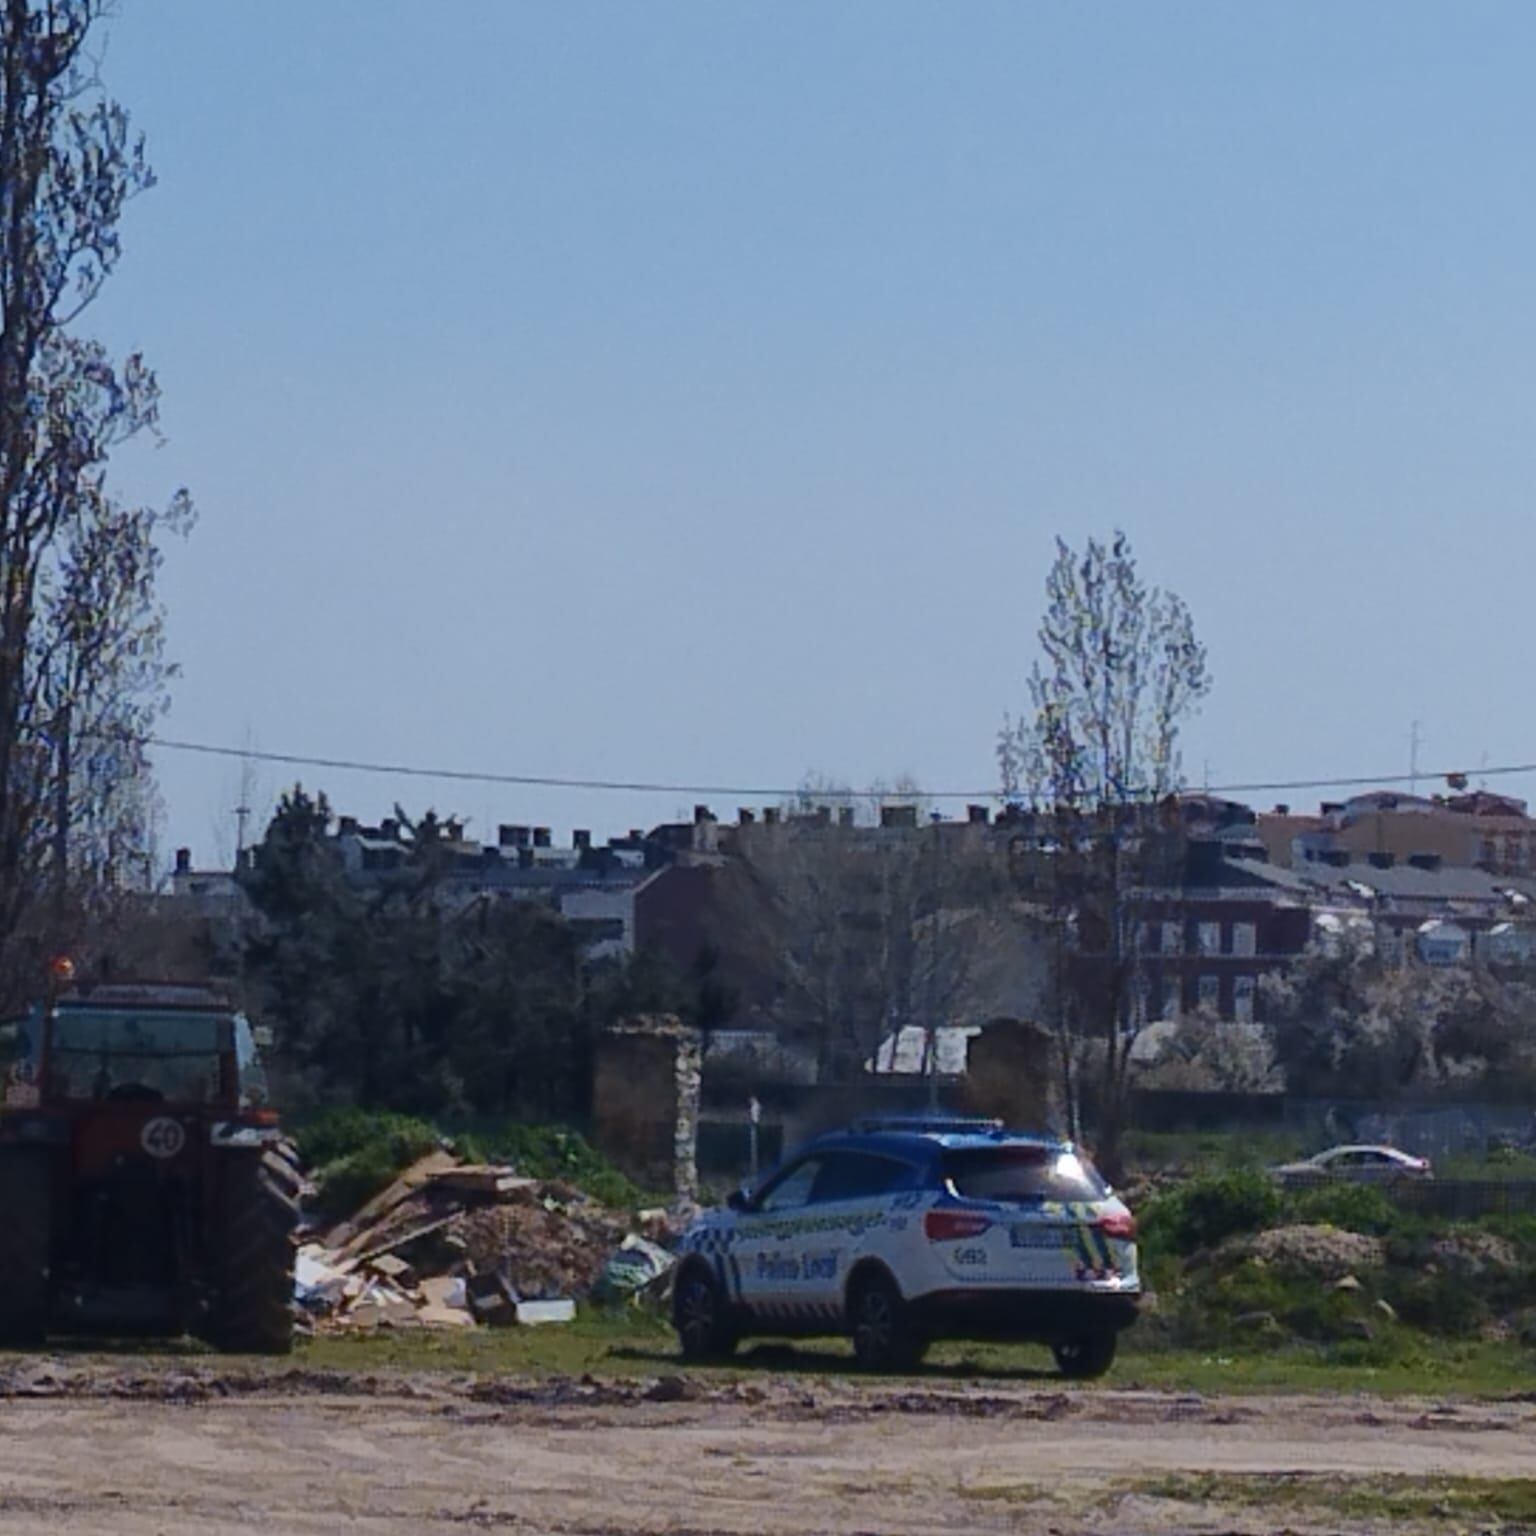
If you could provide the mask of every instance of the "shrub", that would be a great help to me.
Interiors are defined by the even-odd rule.
[[[326,1111],[297,1130],[294,1138],[306,1165],[321,1168],[369,1149],[387,1147],[397,1167],[403,1167],[432,1150],[442,1140],[436,1128],[422,1120],[386,1111],[371,1111],[351,1106]]]
[[[1385,1236],[1403,1230],[1405,1223],[1402,1210],[1378,1188],[1341,1182],[1322,1185],[1297,1192],[1286,1203],[1286,1220],[1303,1224],[1328,1224],[1348,1231],[1378,1236]]]
[[[646,1203],[646,1195],[578,1133],[565,1127],[508,1122],[468,1134],[459,1144],[467,1155],[510,1162],[522,1176],[568,1182],[604,1205],[630,1211]]]
[[[435,1127],[423,1121],[389,1112],[372,1112],[350,1107],[329,1111],[296,1132],[295,1140],[305,1163],[314,1168],[322,1207],[331,1212],[352,1211],[387,1186],[399,1172],[440,1144],[441,1138]]]
[[[1456,1337],[1473,1336],[1491,1317],[1491,1310],[1486,1299],[1476,1288],[1444,1272],[1420,1273],[1404,1270],[1388,1271],[1387,1297],[1403,1322],[1426,1331]]]
[[[1281,1214],[1282,1199],[1272,1180],[1257,1170],[1234,1170],[1192,1179],[1148,1203],[1141,1221],[1145,1244],[1153,1258],[1169,1254],[1186,1255],[1215,1246],[1232,1235],[1257,1231],[1274,1224]]]

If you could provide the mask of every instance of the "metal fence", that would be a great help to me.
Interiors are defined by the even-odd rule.
[[[1390,1187],[1388,1193],[1407,1209],[1455,1221],[1466,1221],[1492,1215],[1511,1216],[1536,1214],[1536,1180],[1431,1180],[1403,1183]]]
[[[1287,1099],[1284,1116],[1285,1127],[1320,1145],[1354,1142],[1389,1144],[1438,1162],[1461,1155],[1483,1156],[1499,1145],[1521,1145],[1536,1137],[1536,1113],[1528,1106],[1476,1104],[1415,1104]]]

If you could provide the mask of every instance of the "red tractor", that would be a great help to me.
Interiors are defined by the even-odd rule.
[[[221,993],[211,987],[161,984],[74,985],[66,970],[52,996],[18,1025],[17,1051],[0,1087],[0,1346],[35,1346],[51,1334],[199,1334],[223,1350],[283,1354],[292,1347],[294,1240],[302,1178],[270,1106],[252,1027]]]

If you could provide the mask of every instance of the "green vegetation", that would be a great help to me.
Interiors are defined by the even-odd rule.
[[[1283,1207],[1280,1193],[1274,1182],[1256,1169],[1236,1169],[1186,1181],[1153,1198],[1141,1215],[1142,1239],[1150,1261],[1173,1254],[1187,1255],[1216,1245],[1232,1235],[1256,1231],[1275,1223]]]
[[[1125,1137],[1125,1161],[1130,1171],[1144,1173],[1167,1171],[1190,1173],[1217,1171],[1234,1168],[1260,1168],[1295,1160],[1307,1152],[1300,1137],[1285,1132],[1214,1132],[1130,1130]]]
[[[1277,1508],[1324,1511],[1343,1518],[1399,1521],[1473,1519],[1483,1522],[1483,1529],[1498,1529],[1497,1523],[1514,1522],[1522,1526],[1536,1521],[1536,1478],[1425,1477],[1402,1475],[1358,1477],[1290,1473],[1270,1475],[1207,1473],[1139,1481],[1120,1487],[1118,1493],[1199,1505]]]
[[[1536,1155],[1511,1148],[1504,1147],[1494,1149],[1484,1158],[1473,1155],[1462,1155],[1445,1160],[1438,1168],[1438,1172],[1443,1178],[1507,1182],[1536,1181]]]
[[[1140,1345],[1253,1358],[1313,1351],[1324,1364],[1374,1370],[1421,1371],[1453,1341],[1510,1339],[1517,1352],[1536,1343],[1536,1217],[1506,1217],[1456,1224],[1402,1208],[1380,1189],[1338,1183],[1284,1193],[1256,1170],[1231,1169],[1197,1176],[1154,1193],[1141,1208],[1143,1274],[1156,1299],[1136,1332]]]
[[[564,1181],[606,1205],[631,1211],[651,1202],[644,1194],[577,1133],[565,1127],[529,1125],[513,1121],[483,1122],[468,1131],[445,1130],[425,1120],[397,1113],[347,1107],[329,1110],[302,1123],[294,1138],[314,1176],[324,1210],[335,1215],[353,1210],[384,1188],[406,1167],[438,1146],[449,1146],[470,1161],[507,1162],[527,1177]]]
[[[313,1169],[323,1208],[338,1214],[355,1209],[389,1184],[400,1171],[439,1145],[442,1138],[433,1125],[406,1115],[348,1107],[329,1111],[300,1126],[294,1138],[307,1165]]]
[[[576,1132],[566,1127],[533,1125],[511,1121],[485,1126],[453,1138],[456,1148],[473,1161],[509,1162],[524,1176],[568,1182],[606,1206],[633,1211],[643,1206],[667,1203],[667,1195],[648,1196]]]

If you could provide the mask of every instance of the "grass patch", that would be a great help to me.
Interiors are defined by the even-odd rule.
[[[1123,1341],[1120,1359],[1100,1385],[1109,1389],[1143,1388],[1208,1394],[1361,1392],[1386,1396],[1503,1397],[1536,1387],[1536,1354],[1496,1343],[1436,1344],[1380,1365],[1355,1360],[1348,1346],[1294,1346],[1257,1354],[1138,1348],[1134,1332]],[[464,1372],[536,1377],[552,1375],[638,1376],[667,1374],[683,1368],[669,1324],[656,1314],[582,1308],[575,1323],[532,1328],[441,1333],[409,1330],[321,1336],[301,1342],[294,1362],[305,1367],[361,1372],[386,1370]],[[1041,1346],[947,1342],[935,1346],[917,1377],[934,1383],[988,1377],[1028,1384],[1058,1382],[1049,1351]],[[732,1362],[703,1369],[704,1376],[738,1377],[767,1374],[842,1376],[855,1371],[849,1345],[843,1338],[786,1343],[747,1342]]]
[[[1320,1474],[1282,1474],[1268,1475],[1203,1473],[1139,1481],[1119,1487],[1116,1492],[1202,1506],[1281,1507],[1299,1511],[1322,1511],[1351,1520],[1436,1521],[1461,1518],[1525,1525],[1536,1521],[1536,1478],[1490,1478],[1389,1475],[1354,1478]]]

